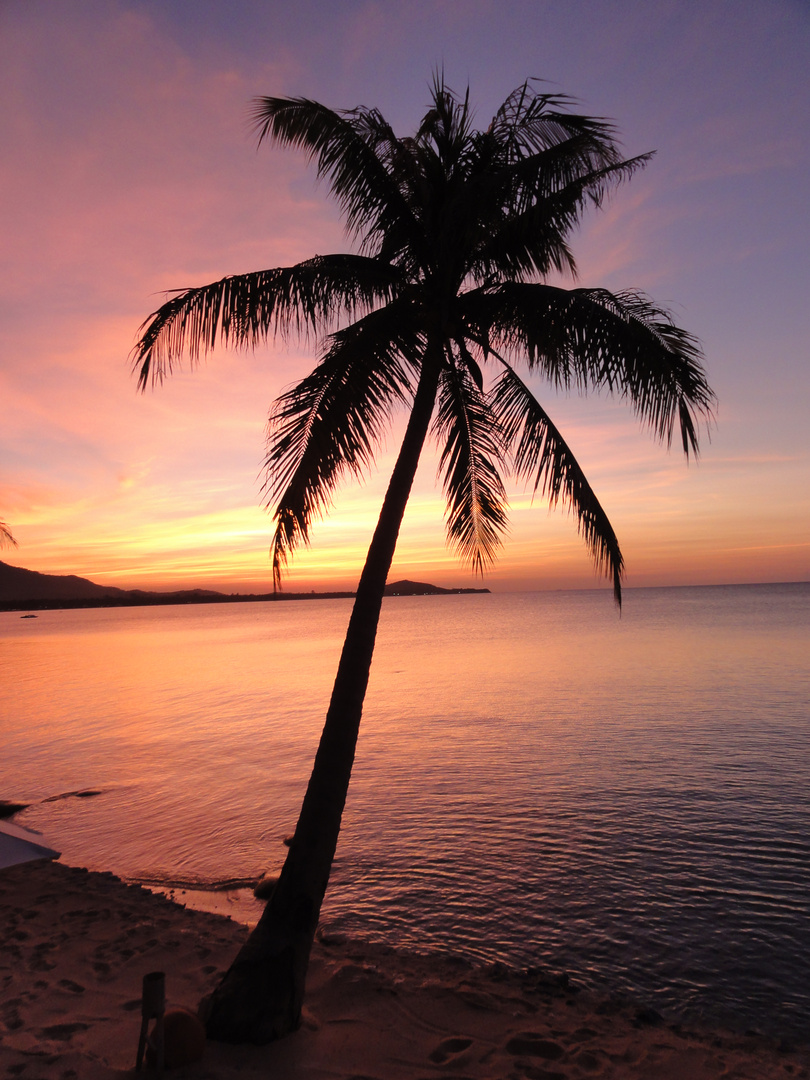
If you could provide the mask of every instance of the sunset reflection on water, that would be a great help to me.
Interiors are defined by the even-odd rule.
[[[481,959],[571,967],[587,981],[607,978],[664,1005],[727,1009],[732,1018],[768,1006],[795,1023],[809,1011],[800,959],[810,945],[810,779],[808,586],[629,591],[621,618],[606,592],[401,598],[386,600],[336,865],[323,916],[331,927],[414,948],[445,948]],[[34,803],[17,821],[42,830],[66,860],[137,879],[205,885],[254,877],[281,862],[307,780],[349,612],[349,601],[40,613],[37,621],[0,616],[4,759],[0,796]],[[101,795],[41,801],[87,788]]]

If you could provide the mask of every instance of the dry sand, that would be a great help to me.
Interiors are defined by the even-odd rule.
[[[448,959],[419,957],[349,941],[318,941],[313,954],[303,1026],[296,1034],[262,1048],[208,1043],[201,1062],[167,1072],[168,1076],[198,1080],[229,1080],[236,1077],[314,1080],[425,1080],[436,1077],[565,1080],[572,1078],[644,1078],[648,1080],[700,1080],[722,1077],[752,1080],[810,1077],[810,1052],[778,1046],[763,1038],[683,1030],[627,1007],[512,972],[475,968]],[[0,1076],[36,1080],[98,1080],[133,1075],[140,1025],[141,980],[145,972],[165,970],[168,1004],[194,1009],[232,959],[247,930],[221,916],[186,909],[163,897],[108,876],[41,860],[0,871]]]

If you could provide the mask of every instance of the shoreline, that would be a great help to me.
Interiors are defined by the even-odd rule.
[[[810,1048],[767,1038],[669,1023],[655,1012],[609,996],[591,995],[548,973],[514,971],[502,965],[479,967],[443,954],[419,955],[335,936],[322,936],[313,949],[302,1027],[294,1035],[260,1048],[209,1043],[201,1062],[172,1070],[171,1075],[196,1080],[264,1077],[345,1080],[355,1077],[403,1080],[452,1074],[476,1080],[497,1077],[573,1080],[577,1078],[707,1080],[727,1076],[748,1080],[810,1076]],[[55,862],[36,861],[0,870],[0,987],[0,1073],[54,1080],[68,1076],[97,1080],[133,1075],[139,1029],[141,981],[147,971],[165,969],[168,1004],[195,1010],[201,998],[213,988],[248,932],[232,919],[179,904],[145,887],[127,884],[111,874],[93,872]]]

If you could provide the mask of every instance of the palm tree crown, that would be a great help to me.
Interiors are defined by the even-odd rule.
[[[438,376],[438,406],[432,427],[440,445],[449,539],[465,561],[481,572],[496,555],[508,517],[503,475],[510,471],[550,499],[570,506],[599,569],[608,574],[620,601],[623,560],[613,528],[563,437],[515,368],[519,361],[557,388],[604,389],[627,398],[638,415],[667,444],[678,427],[684,452],[697,453],[697,416],[710,414],[712,401],[695,340],[641,293],[578,288],[566,290],[545,283],[552,272],[576,272],[569,238],[587,204],[598,206],[613,187],[645,164],[650,154],[623,161],[610,123],[567,112],[568,98],[539,92],[527,81],[507,98],[485,131],[473,129],[468,95],[460,100],[437,78],[431,107],[413,138],[398,138],[377,110],[334,111],[307,99],[261,98],[253,112],[260,138],[305,149],[331,185],[360,253],[318,256],[291,267],[235,276],[175,295],[144,324],[136,352],[141,384],[162,379],[186,348],[193,360],[216,344],[257,345],[275,333],[314,329],[323,339],[316,369],[278,400],[273,411],[266,462],[268,501],[274,508],[273,572],[276,585],[295,546],[309,539],[312,521],[328,507],[333,490],[346,473],[365,474],[394,409],[410,401],[421,378]]]
[[[510,470],[549,498],[570,506],[598,567],[612,579],[617,602],[621,599],[622,556],[611,524],[564,439],[517,370],[518,362],[559,388],[596,388],[626,397],[644,424],[668,444],[678,429],[686,456],[697,452],[697,422],[711,414],[712,401],[695,340],[641,294],[549,285],[551,273],[575,270],[569,237],[588,203],[599,206],[611,189],[645,163],[647,156],[622,160],[610,124],[568,112],[569,102],[526,83],[509,96],[485,131],[473,129],[468,97],[458,98],[437,78],[430,108],[413,138],[399,138],[375,109],[336,112],[308,99],[261,98],[254,107],[260,138],[306,150],[332,189],[358,247],[354,254],[319,255],[293,266],[235,276],[175,294],[143,325],[135,353],[141,385],[162,380],[185,350],[193,361],[220,342],[251,347],[278,333],[315,332],[321,341],[315,370],[280,397],[273,408],[266,459],[268,503],[274,507],[273,573],[278,586],[285,565],[346,475],[365,475],[396,408],[407,409],[406,428],[360,579],[313,770],[280,879],[258,924],[205,1008],[209,1036],[266,1042],[299,1024],[308,958],[339,837],[386,580],[422,449],[432,429],[439,443],[450,541],[473,568],[483,570],[495,557],[508,518],[504,475]]]

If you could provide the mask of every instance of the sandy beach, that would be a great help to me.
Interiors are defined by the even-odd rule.
[[[760,1037],[687,1030],[638,1007],[577,993],[557,980],[495,968],[476,968],[449,958],[416,956],[352,941],[321,939],[315,944],[303,1025],[295,1035],[261,1048],[208,1043],[201,1061],[168,1071],[169,1075],[197,1080],[261,1077],[352,1080],[446,1077],[564,1080],[581,1077],[701,1080],[722,1077],[757,1080],[810,1076],[810,1053]],[[140,1000],[143,974],[165,970],[167,1006],[194,1009],[229,963],[247,930],[225,917],[189,909],[111,876],[42,860],[0,870],[0,932],[3,944],[0,966],[0,1075],[28,1080],[98,1080],[133,1075],[141,1021]]]

